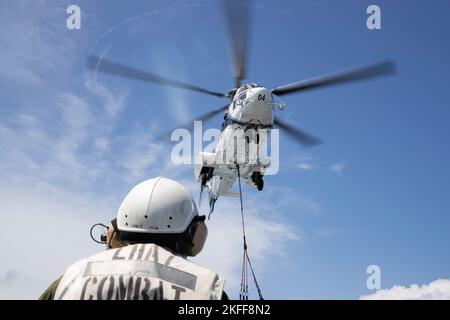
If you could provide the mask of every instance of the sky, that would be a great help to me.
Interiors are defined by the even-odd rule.
[[[254,0],[251,9],[248,79],[268,88],[388,58],[396,62],[398,73],[394,76],[285,96],[286,111],[276,111],[279,117],[323,139],[322,145],[306,150],[281,133],[279,173],[266,177],[263,192],[244,186],[244,202],[250,255],[265,299],[315,299],[450,298],[450,148],[450,108],[450,27],[447,21],[450,4],[447,0],[409,1]],[[156,1],[0,1],[0,216],[3,226],[0,236],[0,299],[36,299],[71,263],[105,249],[88,237],[91,224],[113,220],[122,199],[137,182],[162,175],[184,183],[197,200],[199,189],[191,165],[174,165],[170,159],[172,145],[154,140],[158,134],[222,105],[223,100],[193,92],[153,85],[91,72],[86,67],[86,56],[92,54],[224,93],[233,87],[229,52],[221,10],[218,1],[182,0]],[[209,235],[204,251],[192,261],[216,271],[226,278],[226,291],[231,298],[238,298],[242,245],[238,198],[220,198],[208,223]],[[381,9],[381,30],[368,30],[366,7],[376,3]],[[66,8],[74,3],[81,8],[81,30],[68,30]],[[367,268],[373,264],[380,268],[381,290],[367,288]],[[206,124],[211,128],[220,128],[221,115]],[[250,298],[258,298],[251,284]]]

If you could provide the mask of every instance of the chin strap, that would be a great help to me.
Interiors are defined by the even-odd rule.
[[[248,300],[248,266],[250,268],[253,278],[260,300],[264,300],[255,274],[248,254],[248,248],[246,240],[245,227],[244,215],[243,208],[243,203],[241,185],[240,168],[238,164],[236,164],[237,173],[238,177],[239,188],[241,216],[242,223],[243,239],[243,258],[242,273],[240,289],[239,298],[241,300]]]

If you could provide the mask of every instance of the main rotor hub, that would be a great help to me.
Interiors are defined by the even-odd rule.
[[[236,95],[237,92],[241,92],[248,89],[253,88],[255,88],[262,87],[262,86],[255,83],[248,83],[250,84],[245,84],[239,87],[240,88],[235,88],[231,90],[227,93],[227,97],[232,98]]]

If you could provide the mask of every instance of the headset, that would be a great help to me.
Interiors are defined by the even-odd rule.
[[[117,219],[113,219],[111,223],[113,231],[110,242],[116,232],[124,241],[133,243],[154,243],[169,247],[171,249],[176,249],[177,252],[182,255],[195,256],[202,250],[205,243],[208,231],[205,222],[205,216],[198,215],[193,218],[186,231],[180,234],[143,234],[127,232],[120,232],[117,227]],[[106,245],[108,249],[111,249],[111,245],[107,241],[107,235],[109,227],[101,223],[95,223],[90,230],[90,235],[93,241],[100,244]],[[105,229],[102,233],[99,240],[94,237],[93,232],[94,228],[99,226]]]
[[[191,245],[191,248],[189,248],[189,255],[194,256],[198,254],[202,250],[205,243],[208,232],[207,226],[204,221],[206,217],[204,215],[200,216],[198,215],[193,218],[190,224],[187,231],[187,236],[189,241]]]
[[[90,235],[92,240],[97,243],[102,244],[106,244],[108,226],[105,225],[101,223],[95,223],[90,229]],[[103,231],[100,237],[100,240],[98,240],[94,237],[93,232],[94,228],[98,226],[99,226],[105,229],[104,233]]]

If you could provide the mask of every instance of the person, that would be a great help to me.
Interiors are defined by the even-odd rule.
[[[202,250],[207,237],[207,229],[204,215],[200,216],[196,205],[187,189],[178,182],[162,177],[144,181],[134,187],[125,198],[118,211],[117,218],[111,221],[106,232],[106,242],[107,250],[77,262],[68,268],[64,275],[53,283],[41,296],[41,300],[65,299],[78,300],[108,300],[112,299],[167,300],[189,299],[194,300],[225,300],[229,298],[224,291],[224,279],[216,273],[187,260],[188,256],[195,256]]]

